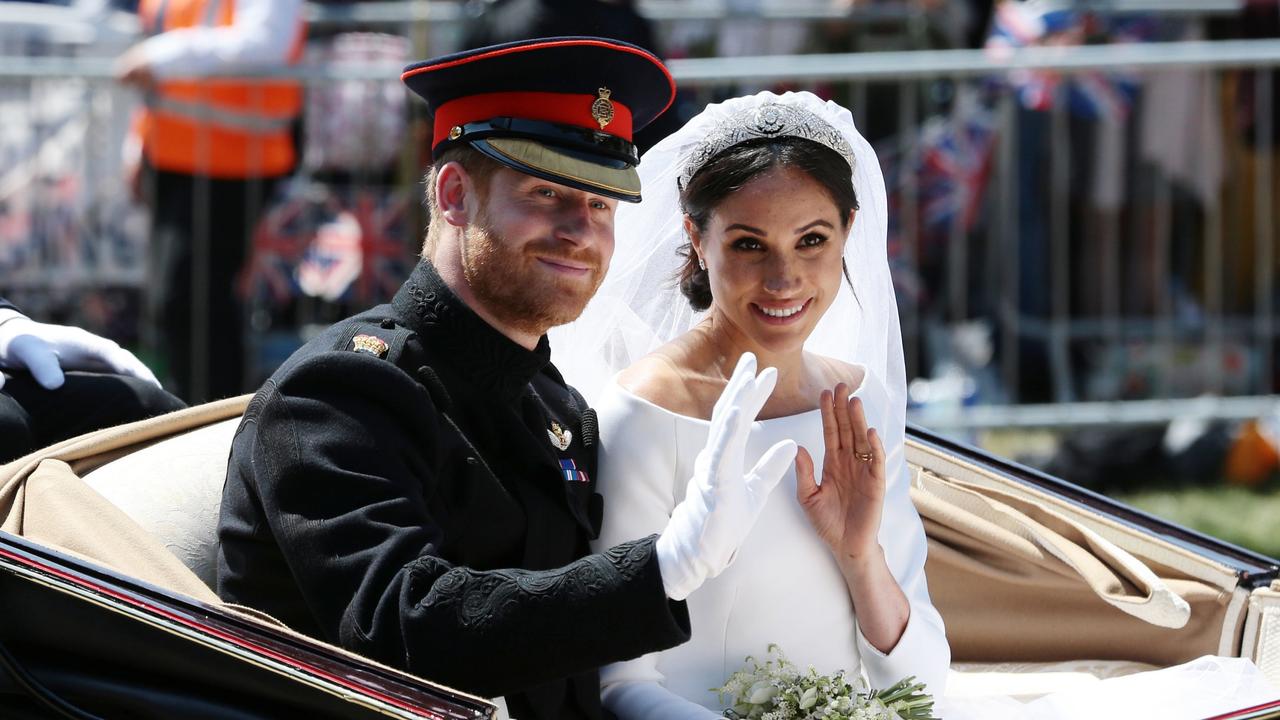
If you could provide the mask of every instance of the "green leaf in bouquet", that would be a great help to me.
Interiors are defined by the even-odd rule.
[[[815,685],[807,688],[803,691],[799,698],[798,707],[802,710],[807,710],[815,706],[818,700],[818,687]]]

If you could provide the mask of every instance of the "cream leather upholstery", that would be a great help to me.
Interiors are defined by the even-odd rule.
[[[211,588],[216,587],[216,551],[218,515],[231,441],[239,422],[238,416],[167,439],[103,465],[83,476],[85,482],[128,515],[158,540]]]

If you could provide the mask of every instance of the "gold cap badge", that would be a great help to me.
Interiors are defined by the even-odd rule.
[[[352,340],[354,352],[363,353],[374,355],[379,358],[384,358],[388,351],[388,344],[376,336],[368,335],[357,335]]]
[[[599,124],[602,131],[614,118],[614,106],[610,98],[611,90],[604,87],[598,89],[598,96],[591,105],[591,113],[593,117]]]
[[[568,430],[562,427],[558,422],[552,421],[549,428],[548,433],[552,443],[557,449],[562,451],[567,450],[572,440],[572,433]]]

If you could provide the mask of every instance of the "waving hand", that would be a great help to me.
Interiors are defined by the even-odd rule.
[[[797,497],[815,531],[839,557],[863,558],[878,548],[878,536],[886,488],[886,452],[877,432],[868,426],[860,398],[849,398],[849,388],[841,382],[833,391],[823,391],[820,402],[824,434],[825,452],[820,483],[815,480],[813,459],[805,448],[800,448],[796,457]]]

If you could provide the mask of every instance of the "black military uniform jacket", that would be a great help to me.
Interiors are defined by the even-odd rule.
[[[600,717],[597,666],[679,644],[689,638],[687,609],[665,597],[651,536],[590,556],[587,543],[598,532],[601,499],[595,493],[594,417],[550,363],[546,337],[533,352],[515,344],[468,310],[424,260],[391,302],[337,324],[296,352],[253,397],[233,443],[220,520],[219,593],[224,599],[261,609],[301,631],[434,681],[483,696],[505,696],[512,716],[522,719]]]

